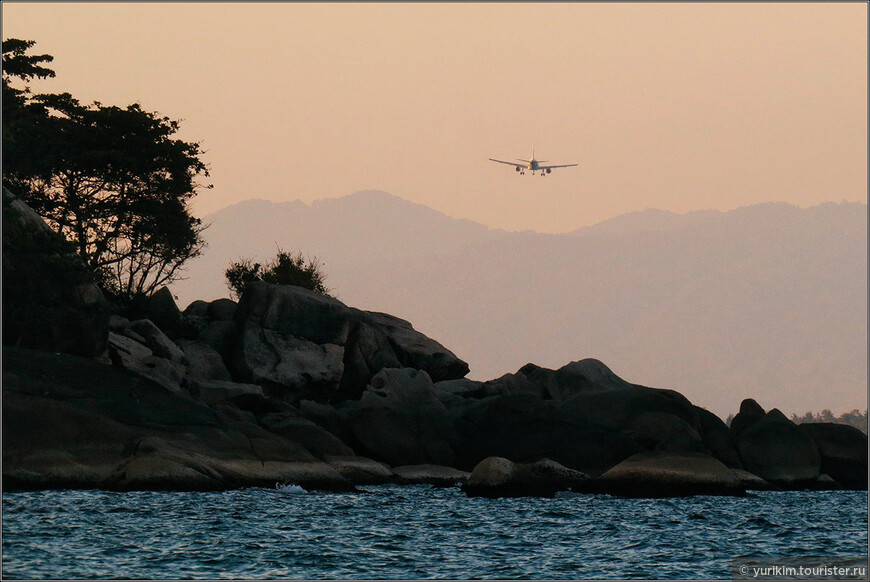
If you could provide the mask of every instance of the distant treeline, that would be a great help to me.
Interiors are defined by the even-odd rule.
[[[795,424],[808,423],[833,423],[846,424],[857,428],[866,434],[868,430],[868,412],[866,408],[863,413],[856,409],[842,414],[838,416],[834,416],[831,410],[825,409],[820,412],[815,413],[807,412],[801,416],[794,414],[790,417]],[[726,420],[726,423],[729,427],[735,415],[731,413]]]

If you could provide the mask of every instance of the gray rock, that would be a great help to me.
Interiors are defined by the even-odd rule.
[[[748,428],[765,416],[765,410],[753,399],[744,399],[741,403],[738,414],[733,418],[729,428],[729,442],[734,445],[739,434],[744,430]]]
[[[252,396],[261,398],[265,398],[264,392],[262,387],[257,385],[237,383],[230,381],[208,380],[195,380],[190,385],[190,391],[193,396],[204,403],[211,405],[223,403],[230,401],[241,396]]]
[[[101,289],[95,283],[90,282],[77,285],[74,289],[74,296],[76,304],[81,307],[88,308],[107,306],[107,302]]]
[[[158,328],[156,324],[150,320],[146,319],[131,321],[129,329],[140,336],[145,340],[146,344],[154,353],[158,357],[165,358],[177,363],[185,364],[185,359],[184,352]]]
[[[115,314],[110,314],[108,320],[109,331],[117,333],[123,333],[125,329],[129,328],[130,321],[126,318]]]
[[[327,455],[323,459],[340,474],[355,485],[379,485],[394,482],[397,478],[387,465],[364,457],[349,455]]]
[[[181,313],[176,304],[174,297],[168,287],[162,287],[147,298],[144,308],[144,319],[152,320],[160,329],[167,330],[173,330],[177,327],[181,320]]]
[[[549,394],[545,387],[531,381],[523,374],[519,372],[514,374],[506,374],[496,379],[485,382],[482,387],[482,392],[487,395],[492,396],[504,395],[525,394],[531,395],[542,399],[549,398]]]
[[[179,340],[178,346],[182,349],[187,366],[187,382],[202,380],[232,381],[232,377],[227,369],[221,356],[215,349],[206,343],[201,341]]]
[[[197,339],[207,344],[216,350],[223,358],[225,362],[230,360],[232,356],[240,330],[239,326],[235,322],[229,321],[214,321],[207,324],[198,334]]]
[[[304,447],[248,421],[238,421],[200,403],[169,392],[149,380],[125,370],[80,357],[4,347],[3,354],[3,490],[45,488],[156,489],[227,489],[256,486],[274,487],[277,481],[292,481],[307,489],[352,490],[352,484],[326,463],[319,462]]]
[[[338,389],[343,371],[344,347],[333,344],[318,344],[303,338],[282,334],[274,330],[263,328],[249,322],[245,324],[240,344],[232,361],[235,376],[246,382],[269,385],[273,396],[295,403],[303,399],[328,402]]]
[[[849,489],[866,490],[868,481],[868,439],[866,434],[854,427],[846,425],[833,423],[806,423],[798,425],[801,431],[809,435],[817,445],[821,458],[820,471],[837,481],[844,487]]]
[[[236,322],[243,327],[231,360],[232,374],[242,381],[268,385],[272,396],[297,404],[302,398],[328,402],[338,390],[344,369],[344,349],[350,325],[350,309],[336,300],[299,287],[276,285],[255,282],[247,286],[236,312]]]
[[[742,468],[739,456],[734,448],[730,445],[730,431],[726,424],[714,414],[702,408],[696,406],[695,409],[698,415],[700,422],[702,443],[711,454],[730,468]]]
[[[582,490],[631,497],[669,497],[693,495],[720,495],[741,496],[745,495],[745,488],[735,474],[719,461],[711,456],[701,453],[655,451],[637,454],[623,461],[600,476],[584,485]]]
[[[735,439],[736,448],[740,456],[744,468],[770,482],[785,488],[801,488],[817,479],[821,471],[821,459],[818,448],[813,438],[783,415],[780,411],[773,409],[769,413],[738,432]]]
[[[830,490],[840,490],[844,489],[843,485],[834,479],[829,475],[822,473],[815,481],[807,487],[814,490],[832,491]]]
[[[4,344],[28,348],[70,353],[86,357],[98,357],[105,352],[108,332],[108,312],[100,291],[92,282],[92,275],[78,256],[65,245],[63,236],[52,231],[36,212],[4,188],[3,193],[4,204],[10,204],[9,211],[3,211],[4,234],[3,257],[4,272],[3,299],[3,330]]]
[[[384,369],[376,375],[360,401],[349,408],[348,429],[359,448],[358,453],[386,462],[392,466],[429,463],[441,465],[454,466],[456,459],[455,450],[456,436],[447,411],[435,394],[431,379],[425,371],[404,368],[400,369]]]
[[[184,315],[190,317],[195,317],[199,318],[208,316],[208,311],[209,303],[202,300],[195,300],[188,305],[183,312]]]
[[[117,334],[113,332],[109,332],[108,339],[108,343],[110,347],[120,352],[122,358],[128,357],[137,360],[142,360],[153,356],[153,351],[144,344],[144,337],[141,342],[126,335]]]
[[[226,298],[222,298],[213,301],[207,304],[206,314],[211,320],[220,321],[230,321],[234,320],[235,315],[238,305],[236,302]]]
[[[302,400],[297,407],[301,416],[313,422],[317,425],[323,428],[344,442],[348,440],[349,434],[345,429],[346,419],[346,415],[341,411],[332,406],[325,404],[309,400]]]
[[[110,478],[111,488],[127,491],[134,490],[223,490],[233,486],[250,485],[273,488],[277,483],[293,483],[303,487],[341,491],[354,490],[353,485],[326,463],[314,461],[298,461],[262,460],[254,458],[221,458],[194,452],[167,442],[157,437],[147,436],[134,442],[127,449],[128,455],[118,466]]]
[[[586,474],[565,467],[549,459],[545,459],[532,463],[515,463],[507,459],[498,457],[490,457],[477,464],[461,488],[470,497],[485,497],[489,498],[534,496],[539,497],[553,497],[557,491],[564,491],[576,487],[587,478]]]
[[[756,475],[742,469],[736,468],[731,468],[732,471],[746,490],[776,490],[778,488]]]
[[[340,388],[337,397],[342,400],[351,399],[358,400],[374,375],[384,368],[399,368],[403,367],[386,333],[382,330],[357,319],[352,319],[345,351],[344,362],[345,368],[342,376]]]
[[[274,433],[299,443],[312,453],[316,457],[325,459],[329,456],[353,456],[353,450],[334,435],[322,427],[292,411],[284,411],[261,416],[258,420],[261,426]]]
[[[182,364],[156,356],[147,346],[127,336],[109,332],[108,337],[108,349],[112,363],[144,377],[149,378],[172,392],[180,392],[183,381],[186,374],[186,367]]]
[[[559,409],[564,418],[575,421],[582,420],[618,431],[630,436],[635,442],[648,449],[686,450],[699,452],[704,450],[700,432],[701,424],[694,406],[682,395],[674,391],[628,384],[621,386],[614,385],[605,386],[591,386],[575,391],[574,396],[558,403]]]
[[[434,383],[434,388],[437,398],[449,408],[448,404],[454,402],[457,398],[464,399],[482,397],[484,393],[484,383],[463,378],[462,379],[448,380]]]
[[[568,467],[586,472],[595,473],[606,469],[631,455],[645,449],[620,428],[613,428],[593,421],[551,400],[543,400],[531,394],[514,394],[471,401],[455,423],[460,437],[458,468],[472,468],[487,456],[504,457],[519,463],[543,457],[550,458]]]
[[[437,465],[425,464],[420,465],[410,465],[395,467],[392,469],[401,484],[426,484],[438,487],[451,487],[466,482],[470,476],[469,472],[459,470],[454,468]]]
[[[337,300],[300,287],[288,285],[273,285],[255,281],[247,286],[236,311],[235,321],[240,324],[246,324],[272,331],[281,336],[302,338],[316,344],[331,344],[343,347],[346,342],[350,325],[350,309]]]
[[[529,381],[537,386],[551,398],[558,401],[563,401],[589,390],[600,390],[606,388],[629,388],[633,385],[620,378],[604,364],[598,360],[590,358],[570,363],[555,371],[540,367],[533,364],[527,364],[516,374],[524,377]]]
[[[20,221],[33,231],[45,234],[51,236],[55,234],[49,225],[45,222],[41,216],[28,205],[20,199],[16,197],[7,189],[3,187],[3,197],[9,199],[11,207],[18,212]]]
[[[385,333],[394,352],[402,366],[426,371],[432,380],[436,382],[464,377],[469,371],[468,364],[460,359],[438,342],[415,330],[409,322],[387,314],[362,311],[353,309],[354,318]]]

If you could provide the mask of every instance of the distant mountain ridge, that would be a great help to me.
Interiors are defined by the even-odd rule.
[[[854,203],[829,204],[803,209],[784,203],[761,204],[725,212],[699,211],[683,215],[653,210],[631,213],[563,235],[493,230],[381,192],[368,192],[313,203],[245,201],[205,217],[208,248],[190,267],[187,280],[172,286],[182,308],[193,299],[211,299],[228,295],[222,274],[229,262],[240,257],[272,258],[277,246],[318,256],[324,263],[328,284],[342,301],[363,309],[388,312],[408,320],[471,364],[471,378],[487,379],[514,371],[527,362],[557,368],[570,361],[593,356],[632,382],[677,390],[724,417],[746,396],[783,406],[786,413],[829,408],[836,411],[867,407],[867,205]]]

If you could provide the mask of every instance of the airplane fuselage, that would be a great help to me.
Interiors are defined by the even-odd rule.
[[[547,161],[542,161],[536,160],[533,149],[533,154],[529,160],[522,159],[518,158],[513,162],[488,158],[492,161],[503,164],[513,166],[516,172],[520,174],[524,174],[526,170],[530,171],[533,175],[538,171],[543,175],[551,173],[552,169],[575,166],[578,164],[548,165],[542,165]]]

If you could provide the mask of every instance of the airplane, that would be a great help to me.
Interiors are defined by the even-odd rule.
[[[552,169],[577,166],[579,164],[571,164],[544,166],[539,165],[546,162],[545,160],[536,160],[535,158],[534,149],[530,160],[518,159],[521,163],[511,162],[488,158],[492,161],[508,165],[514,166],[515,170],[522,175],[529,169],[534,176],[535,171],[540,171],[542,176],[551,173]]]

